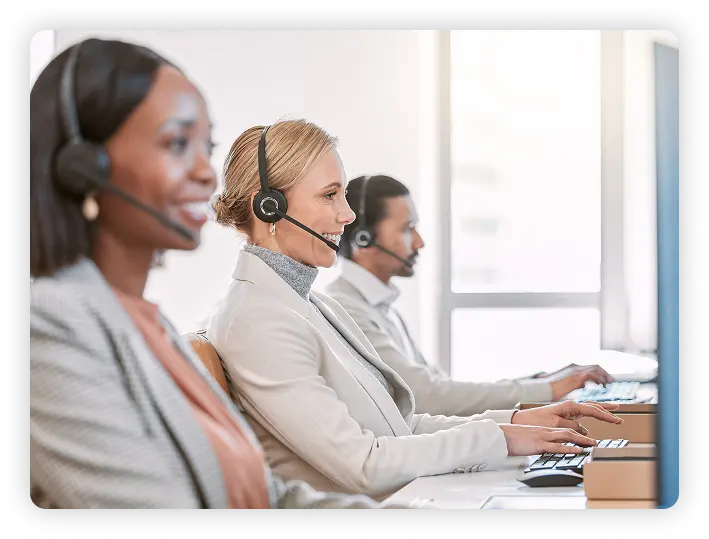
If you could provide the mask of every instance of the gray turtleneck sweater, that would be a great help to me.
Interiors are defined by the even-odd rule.
[[[258,257],[270,267],[304,299],[310,303],[319,317],[332,329],[334,333],[345,346],[353,357],[369,370],[393,397],[393,388],[391,384],[374,365],[365,359],[329,321],[320,311],[318,307],[310,300],[310,291],[319,271],[315,267],[304,265],[281,253],[257,246],[248,244],[244,247],[245,251]]]

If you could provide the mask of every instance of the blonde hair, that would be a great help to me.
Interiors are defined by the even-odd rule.
[[[337,147],[337,138],[330,135],[321,128],[313,123],[302,120],[290,120],[276,123],[269,129],[266,142],[267,174],[270,187],[277,189],[287,195],[288,191],[302,178],[323,155]],[[244,131],[234,142],[225,161],[223,170],[224,184],[223,190],[215,199],[213,205],[217,222],[222,225],[233,228],[245,236],[249,241],[253,241],[252,235],[253,213],[251,206],[251,194],[261,189],[257,158],[258,145],[264,126],[255,126]]]

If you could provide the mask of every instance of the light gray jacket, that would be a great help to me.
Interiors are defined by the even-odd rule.
[[[348,260],[342,260],[343,274],[326,287],[327,294],[339,303],[354,320],[375,349],[380,358],[402,378],[410,388],[415,398],[417,410],[431,414],[458,415],[469,415],[483,412],[488,409],[512,408],[519,402],[547,402],[552,400],[551,384],[543,380],[506,380],[493,383],[464,382],[453,380],[442,370],[426,361],[398,313],[384,299],[386,287],[365,269]],[[391,320],[392,316],[399,317],[400,325],[396,324]]]
[[[130,317],[123,309],[95,265],[86,259],[52,277],[35,279],[31,285],[30,328],[31,383],[30,402],[30,479],[32,500],[40,507],[86,508],[227,508],[227,494],[217,459],[187,400],[146,344]],[[369,498],[318,493],[302,482],[285,483],[265,468],[270,504],[274,508],[319,508],[377,507]],[[163,320],[170,336],[235,417],[256,446],[257,440],[233,404],[211,377],[189,346],[183,343],[172,326]]]
[[[512,410],[492,411],[472,417],[447,417],[416,413],[414,399],[406,383],[381,360],[368,340],[341,306],[326,295],[311,292],[312,304],[303,298],[271,268],[257,256],[241,250],[231,287],[209,324],[207,336],[225,363],[235,387],[237,397],[259,438],[276,473],[287,479],[302,479],[318,489],[382,496],[421,476],[443,474],[455,471],[476,471],[500,465],[507,456],[506,439],[498,423],[510,422]],[[358,353],[380,371],[394,389],[393,398],[379,381],[351,352],[327,322],[337,330]],[[315,305],[327,320],[315,313]]]

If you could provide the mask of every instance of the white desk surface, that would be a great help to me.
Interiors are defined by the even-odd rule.
[[[450,474],[418,478],[389,497],[386,501],[399,504],[408,504],[416,500],[431,499],[437,507],[452,508],[479,509],[485,500],[492,495],[545,497],[549,496],[566,498],[571,497],[579,498],[577,503],[570,504],[568,499],[559,499],[558,508],[567,507],[584,508],[586,500],[583,486],[535,488],[529,487],[516,480],[519,472],[537,457],[508,457],[502,467],[497,470],[487,470],[480,472]],[[545,506],[551,505],[545,502]]]
[[[397,504],[448,509],[480,509],[484,505],[489,508],[544,509],[585,509],[589,508],[608,509],[646,509],[655,507],[655,503],[647,500],[597,500],[587,501],[582,485],[571,487],[529,487],[516,480],[517,475],[537,457],[509,457],[500,469],[469,473],[451,474],[418,478],[389,497],[384,501]],[[433,504],[420,504],[426,500],[430,500]]]

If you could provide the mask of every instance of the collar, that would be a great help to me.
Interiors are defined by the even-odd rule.
[[[384,305],[387,309],[399,297],[400,290],[392,284],[385,284],[373,274],[363,267],[352,261],[343,257],[341,261],[342,265],[341,277],[347,281],[360,292],[368,303],[373,306]]]
[[[281,278],[279,274],[257,256],[243,249],[239,251],[236,267],[233,273],[233,278],[238,281],[246,281],[254,284],[304,317],[309,319],[311,315],[311,305],[309,301],[302,298],[291,285]]]
[[[258,246],[248,244],[244,247],[244,251],[253,254],[259,258],[264,262],[298,293],[298,295],[307,301],[313,284],[318,274],[318,269],[314,267],[305,265],[279,252],[277,252]]]

